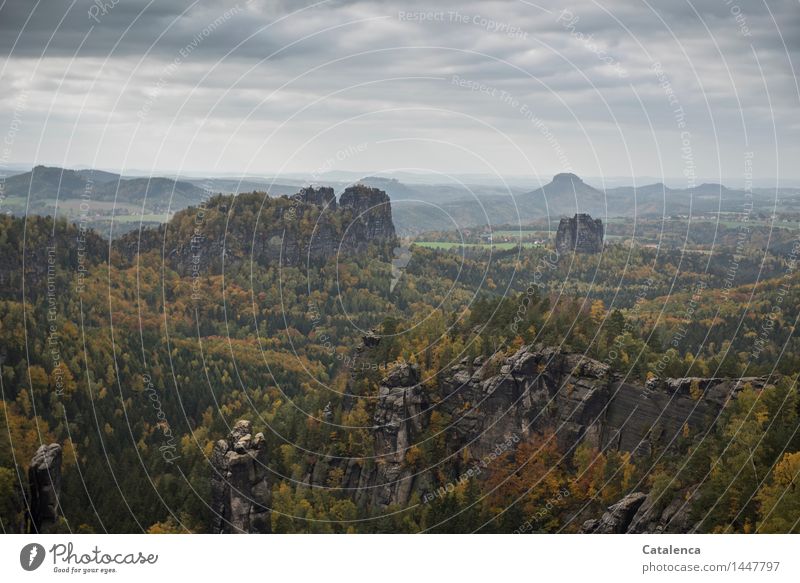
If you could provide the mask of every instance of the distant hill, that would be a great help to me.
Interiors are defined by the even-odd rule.
[[[91,201],[115,202],[140,206],[147,199],[147,209],[151,212],[164,212],[169,207],[176,210],[199,202],[208,195],[204,190],[190,183],[160,177],[123,179],[118,175],[104,171],[82,170],[77,171],[55,167],[37,166],[29,172],[8,177],[5,181],[5,195],[9,200],[6,209],[15,212],[24,212],[48,215],[54,207],[55,201],[63,202],[85,198]]]
[[[94,186],[98,200],[115,200],[128,203],[142,204],[146,197],[150,207],[156,212],[165,211],[169,209],[173,211],[182,209],[190,205],[198,203],[212,194],[190,183],[159,177],[151,178],[136,178],[102,183]]]
[[[771,214],[775,209],[788,212],[800,210],[800,190],[795,188],[755,189],[749,194],[742,190],[731,189],[719,184],[706,183],[687,189],[670,188],[661,183],[638,186],[615,187],[603,191],[588,184],[575,174],[566,173],[556,175],[551,182],[535,190],[521,194],[513,193],[502,196],[490,196],[478,194],[440,203],[435,207],[425,203],[409,202],[395,206],[394,215],[398,232],[402,235],[412,235],[427,231],[449,231],[461,228],[491,225],[522,225],[541,219],[556,220],[579,213],[587,213],[595,217],[634,217],[655,218],[689,214],[696,216],[720,212],[735,213],[747,213],[751,202],[753,212]]]
[[[396,228],[404,235],[411,235],[434,230],[453,230],[462,226],[491,223],[516,222],[517,218],[514,199],[521,203],[523,191],[519,189],[494,186],[463,184],[407,184],[396,179],[370,176],[363,178],[359,182],[384,191],[391,197]],[[528,219],[525,208],[520,208],[521,213]]]
[[[122,177],[118,174],[99,170],[89,169],[81,169],[74,172],[88,180],[91,179],[96,183],[104,183],[118,180]]]
[[[292,181],[277,183],[269,179],[262,180],[251,178],[235,179],[237,178],[186,178],[182,180],[205,190],[210,190],[214,192],[238,194],[241,193],[250,193],[254,191],[263,192],[267,192],[273,197],[285,195],[291,195],[297,192],[301,186],[307,186],[307,183],[296,183]]]
[[[501,225],[525,224],[531,221],[548,217],[557,219],[562,216],[571,216],[577,213],[588,213],[594,216],[605,216],[605,196],[603,192],[584,183],[576,174],[557,174],[551,182],[531,192],[508,192],[502,193],[492,190],[492,194],[487,194],[485,189],[477,187],[471,195],[439,202],[433,206],[423,203],[410,203],[395,205],[394,213],[396,226],[401,234],[415,234],[426,231],[437,231],[486,225]],[[392,193],[393,189],[386,188],[387,192]]]
[[[554,176],[552,181],[546,185],[535,190],[525,197],[533,200],[526,200],[526,204],[531,202],[534,208],[551,216],[560,215],[572,216],[577,213],[586,213],[602,217],[605,213],[605,196],[603,192],[585,183],[577,175],[570,173],[562,173]]]
[[[5,181],[5,196],[14,199],[31,199],[31,202],[60,196],[64,198],[78,198],[82,195],[87,182],[86,178],[77,172],[53,167],[38,166],[29,172],[8,177]]]
[[[574,173],[560,173],[552,181],[534,190],[483,185],[455,184],[405,183],[395,178],[367,176],[356,182],[387,192],[391,200],[395,226],[400,236],[488,225],[524,225],[543,219],[557,220],[578,213],[587,213],[599,218],[640,216],[645,218],[722,212],[745,213],[752,201],[753,212],[800,211],[800,188],[755,189],[752,194],[718,184],[706,183],[687,189],[670,188],[661,183],[600,189],[588,184]],[[173,213],[192,206],[216,193],[268,192],[270,197],[291,196],[300,189],[296,184],[274,183],[269,179],[201,178],[126,177],[110,172],[89,169],[73,170],[37,165],[32,171],[6,177],[0,211],[15,214],[62,215],[72,222],[80,218],[82,197],[87,192],[91,210],[90,225],[102,232],[114,222],[114,233],[121,233],[145,224],[163,223]],[[336,185],[337,192],[345,187]]]

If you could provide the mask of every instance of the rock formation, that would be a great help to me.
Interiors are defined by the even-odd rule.
[[[271,489],[266,462],[267,458],[263,434],[259,433],[253,436],[251,421],[242,420],[237,422],[227,439],[217,441],[214,447],[211,460],[213,469],[211,484],[212,509],[213,513],[212,533],[269,533],[271,529]]]
[[[339,203],[340,209],[351,212],[350,220],[343,244],[356,250],[362,248],[364,244],[370,241],[394,241],[396,234],[392,219],[390,199],[383,191],[359,184],[347,188],[341,195]]]
[[[620,501],[609,507],[608,511],[604,513],[600,519],[592,519],[585,522],[582,527],[582,532],[587,533],[610,534],[621,534],[626,532],[633,518],[637,511],[642,505],[647,497],[644,493],[638,492],[634,492],[626,496]]]
[[[182,276],[216,274],[241,264],[298,266],[325,262],[342,255],[374,252],[389,262],[396,238],[389,197],[382,191],[361,185],[346,188],[338,205],[332,189],[307,187],[291,197],[268,198],[264,193],[254,193],[213,197],[200,207],[191,207],[176,214],[170,222],[155,228],[130,233],[119,238],[113,245],[121,255],[132,262],[137,254],[156,251],[165,255],[165,261]]]
[[[556,249],[561,256],[574,252],[591,254],[602,252],[603,248],[604,228],[601,219],[594,219],[588,214],[580,213],[571,218],[561,218],[556,236]]]
[[[29,503],[29,533],[45,533],[52,532],[58,521],[60,507],[59,503],[62,477],[61,471],[62,455],[62,449],[59,444],[54,443],[40,446],[31,461],[28,472],[30,498]]]
[[[327,187],[320,187],[316,188],[312,187],[308,187],[300,190],[296,197],[301,201],[307,204],[311,204],[332,210],[336,210],[336,200],[333,188]]]
[[[376,455],[380,455],[375,480],[378,487],[373,491],[372,500],[379,507],[384,507],[390,504],[409,500],[412,490],[414,469],[404,462],[409,448],[415,444],[424,431],[428,416],[424,413],[430,405],[420,384],[419,372],[416,366],[404,363],[393,369],[382,382],[379,388],[378,406],[374,418],[375,427],[374,432]]]
[[[584,522],[581,529],[582,533],[609,534],[634,533],[683,533],[692,532],[697,526],[691,523],[692,492],[687,489],[673,495],[660,498],[653,492],[647,495],[641,492],[633,492],[614,504],[598,519],[591,519]]]
[[[436,401],[436,409],[452,418],[445,440],[450,455],[467,446],[472,460],[463,460],[458,456],[446,471],[455,476],[513,436],[524,438],[533,432],[553,431],[561,447],[566,450],[583,441],[594,447],[632,452],[636,456],[649,455],[653,450],[673,447],[686,430],[693,436],[707,429],[726,401],[748,383],[755,388],[764,388],[765,380],[761,378],[726,379],[718,378],[653,380],[644,386],[627,383],[601,362],[552,347],[523,346],[514,354],[498,363],[497,358],[464,360],[441,376],[439,394],[430,396],[420,388],[419,373],[414,365],[404,364],[394,369],[381,383],[374,421],[375,454],[381,458],[377,469],[366,475],[360,466],[349,468],[352,487],[371,489],[369,499],[381,506],[408,503],[412,490],[421,491],[431,486],[422,482],[432,479],[426,474],[413,477],[404,457],[408,447],[429,426],[432,400]],[[662,520],[652,513],[641,520],[648,524]]]
[[[350,492],[360,510],[379,510],[409,504],[413,494],[430,493],[445,483],[452,482],[495,451],[507,451],[533,434],[554,433],[562,450],[569,451],[582,441],[597,449],[632,452],[634,458],[667,451],[708,430],[727,402],[748,383],[758,390],[766,386],[765,378],[706,378],[654,379],[642,386],[629,383],[603,363],[556,347],[522,346],[511,356],[465,359],[440,375],[437,392],[423,386],[417,366],[406,362],[396,363],[380,383],[372,420],[373,455],[350,459],[322,455],[312,458],[301,481],[311,487],[326,486],[333,470],[341,477],[340,487]],[[263,532],[269,525],[269,488],[259,436],[250,439],[250,423],[239,421],[230,437],[217,443],[212,461],[217,472],[212,485],[214,510],[219,514],[214,526],[214,532]],[[583,532],[682,532],[690,529],[691,493],[688,489],[660,500],[645,492],[630,493],[601,516],[584,524]],[[407,454],[431,428],[431,416],[435,409],[447,422],[436,459],[447,460],[434,471],[420,471]],[[329,404],[321,413],[331,423],[334,409]],[[361,349],[368,356],[369,347]]]

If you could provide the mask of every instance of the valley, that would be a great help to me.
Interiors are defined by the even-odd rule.
[[[557,251],[547,221],[489,232],[484,228],[426,233],[422,242],[400,238],[394,223],[398,206],[380,189],[356,184],[337,197],[333,188],[304,188],[284,198],[264,194],[216,195],[174,213],[165,223],[119,235],[110,243],[87,227],[46,216],[0,217],[0,297],[4,423],[0,438],[4,525],[25,525],[23,461],[35,458],[38,432],[58,448],[59,511],[37,510],[41,531],[186,532],[736,532],[782,528],[770,518],[795,500],[770,498],[781,468],[797,463],[797,372],[798,234],[789,222],[685,220],[608,221],[605,240],[587,252]],[[738,470],[756,447],[758,480]],[[731,496],[751,499],[745,508],[707,504]],[[728,441],[737,427],[747,427],[751,442]],[[621,523],[609,506],[630,505]],[[109,489],[107,473],[127,476]],[[239,476],[220,483],[219,473]]]

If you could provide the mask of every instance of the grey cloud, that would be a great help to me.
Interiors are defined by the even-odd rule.
[[[192,145],[192,168],[201,167],[216,154],[199,150],[198,144],[231,143],[225,163],[248,159],[254,144],[265,149],[264,160],[278,168],[287,143],[299,144],[343,119],[387,108],[404,108],[405,114],[370,116],[345,124],[356,139],[433,134],[481,150],[511,173],[528,172],[489,148],[497,139],[475,140],[482,130],[468,115],[501,128],[535,158],[553,164],[552,148],[520,110],[499,98],[453,85],[453,75],[503,91],[532,110],[554,130],[579,173],[618,174],[630,172],[623,150],[664,148],[668,173],[678,175],[683,167],[673,157],[677,128],[673,105],[652,70],[653,60],[660,61],[698,144],[711,145],[709,172],[737,176],[741,171],[742,117],[752,143],[764,148],[764,156],[787,160],[798,155],[796,66],[800,39],[800,5],[792,1],[740,2],[742,19],[738,24],[729,4],[720,0],[571,3],[539,2],[545,11],[524,2],[329,1],[312,7],[312,2],[160,0],[152,3],[120,0],[95,22],[88,18],[91,1],[34,3],[14,0],[0,8],[0,81],[15,89],[0,98],[8,111],[24,85],[28,94],[25,127],[14,146],[13,161],[30,161],[43,139],[39,156],[54,161],[173,168],[183,160],[183,152],[170,149],[151,159],[163,141],[178,144],[199,132],[201,142]],[[459,11],[465,21],[400,19],[400,11]],[[392,149],[396,162],[415,166],[427,162],[415,149]],[[477,16],[519,28],[517,37],[489,30]],[[346,137],[337,131],[319,138],[313,148],[329,151]],[[435,159],[449,169],[468,170],[468,163],[449,152]],[[316,167],[314,155],[291,160],[291,171]],[[590,147],[603,149],[603,167],[597,168]],[[571,28],[558,18],[564,9],[577,19]],[[463,116],[420,111],[424,107],[461,112]],[[76,128],[78,136],[68,149],[63,138]],[[658,174],[650,161],[638,174]],[[285,122],[275,141],[264,138]],[[435,78],[399,81],[388,78],[422,76]],[[130,149],[130,158],[123,160],[114,153]],[[725,160],[723,169],[713,166],[718,156]],[[313,105],[321,96],[336,92],[335,96]],[[777,137],[772,135],[772,120],[778,124]],[[230,17],[212,26],[228,10]]]

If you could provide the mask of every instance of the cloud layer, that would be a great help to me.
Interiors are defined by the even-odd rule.
[[[336,170],[418,169],[446,173],[476,173],[545,176],[564,170],[595,176],[659,176],[687,182],[712,178],[734,183],[743,180],[747,152],[752,152],[755,178],[784,180],[800,176],[793,164],[800,154],[797,69],[800,34],[800,4],[789,0],[765,3],[721,0],[566,3],[517,1],[436,3],[387,1],[267,2],[211,2],[107,0],[66,2],[11,0],[0,8],[1,131],[6,136],[0,163],[29,162],[125,169],[251,173],[312,172],[333,159]]]

